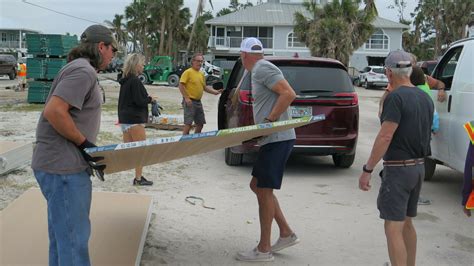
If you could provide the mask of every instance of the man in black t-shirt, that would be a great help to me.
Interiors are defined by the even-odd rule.
[[[433,103],[429,96],[409,82],[412,70],[410,54],[402,51],[392,51],[385,60],[386,74],[390,84],[394,89],[386,98],[383,105],[383,111],[380,118],[382,124],[373,146],[370,157],[363,167],[363,172],[359,179],[359,188],[364,191],[369,191],[371,174],[375,166],[383,157],[384,163],[384,168],[381,185],[377,201],[377,206],[380,212],[380,218],[385,219],[385,232],[387,240],[389,255],[392,265],[415,265],[416,257],[416,232],[411,219],[417,215],[417,203],[424,174],[424,157],[430,154],[430,138],[434,107]]]

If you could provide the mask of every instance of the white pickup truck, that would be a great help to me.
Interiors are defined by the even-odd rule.
[[[444,82],[446,86],[446,101],[440,102],[436,100],[437,92],[432,90],[432,98],[440,119],[440,129],[432,138],[431,143],[432,155],[425,163],[425,180],[430,180],[434,175],[436,164],[442,164],[461,172],[464,172],[464,166],[469,140],[468,136],[463,126],[464,123],[474,120],[474,38],[472,37],[452,43],[449,48],[435,67],[432,76]]]

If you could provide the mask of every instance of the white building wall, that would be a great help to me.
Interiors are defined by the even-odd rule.
[[[382,29],[384,33],[388,36],[389,42],[388,49],[366,49],[365,44],[353,53],[350,59],[349,67],[353,67],[360,70],[368,65],[367,56],[376,57],[381,57],[385,58],[390,51],[397,50],[403,50],[402,45],[402,29]]]

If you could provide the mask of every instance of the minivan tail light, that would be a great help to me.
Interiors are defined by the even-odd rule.
[[[336,92],[335,97],[347,98],[349,99],[344,99],[336,100],[336,103],[337,101],[339,105],[358,105],[358,96],[356,92],[352,92],[348,93],[337,93]]]
[[[253,99],[251,91],[247,90],[240,90],[239,92],[240,100],[242,103],[252,105],[254,101],[254,97]]]

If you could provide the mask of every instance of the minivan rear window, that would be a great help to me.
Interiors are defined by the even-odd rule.
[[[306,95],[345,92],[353,92],[354,88],[347,72],[343,69],[336,66],[327,66],[323,64],[313,64],[303,61],[299,64],[295,65],[291,63],[281,62],[273,62],[282,72],[284,76],[295,91],[299,95],[305,94]],[[241,84],[240,90],[251,90],[251,73],[245,72],[245,76]]]
[[[278,66],[289,83],[293,88],[297,94],[312,94],[320,92],[353,92],[354,89],[348,74],[344,69],[328,67],[317,67],[309,65],[289,66],[284,65],[282,66]]]

